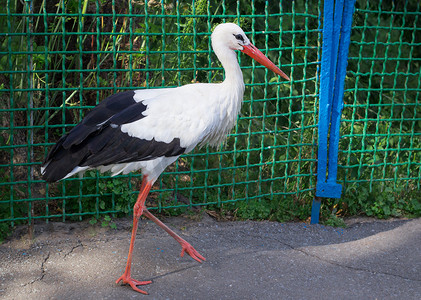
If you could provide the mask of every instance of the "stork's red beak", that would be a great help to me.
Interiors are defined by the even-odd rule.
[[[243,48],[242,52],[248,55],[254,59],[258,62],[274,72],[282,77],[287,80],[291,79],[282,71],[271,61],[259,50],[252,44],[251,43],[248,45],[244,45]]]

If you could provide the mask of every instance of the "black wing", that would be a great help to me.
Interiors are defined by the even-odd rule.
[[[164,156],[168,157],[181,155],[186,149],[180,146],[180,141],[177,137],[169,143],[160,142],[133,137],[121,131],[121,125],[131,123],[145,117],[142,113],[148,108],[141,102],[134,101],[134,91],[128,91],[115,94],[107,98],[97,106],[75,127],[69,133],[65,135],[53,146],[43,164],[43,179],[49,182],[57,181],[65,177],[77,166],[82,167],[86,166],[94,168],[98,166],[147,160]]]

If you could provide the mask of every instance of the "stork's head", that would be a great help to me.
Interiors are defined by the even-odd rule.
[[[223,44],[233,50],[238,50],[242,51],[244,46],[245,45],[249,45],[250,41],[247,37],[242,29],[237,25],[233,23],[222,23],[215,27],[211,37],[212,41],[212,44],[219,43]]]
[[[212,44],[214,50],[222,48],[228,48],[232,50],[238,50],[248,55],[277,74],[290,81],[290,78],[273,63],[259,50],[252,44],[242,29],[237,25],[233,23],[223,23],[216,26],[211,36]]]

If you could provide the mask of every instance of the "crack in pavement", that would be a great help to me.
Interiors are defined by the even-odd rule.
[[[80,247],[82,247],[83,249],[84,246],[82,242],[78,239],[77,241],[78,243],[77,245],[72,247],[69,252],[65,254],[63,258],[65,258],[69,255],[76,249]]]
[[[41,265],[40,270],[41,268],[41,274],[38,278],[31,281],[22,285],[23,287],[34,283],[38,281],[42,281],[46,273],[45,268],[44,266],[47,261],[50,257],[50,252],[49,250],[46,256],[42,262]]]
[[[314,254],[310,253],[306,251],[302,248],[300,247],[298,248],[291,245],[285,242],[273,237],[268,237],[271,239],[278,242],[279,243],[290,248],[291,250],[300,252],[307,256],[311,257],[326,263],[339,267],[341,267],[356,271],[360,271],[370,273],[375,275],[379,274],[384,275],[397,277],[406,280],[417,282],[421,282],[421,279],[416,279],[407,277],[400,275],[387,272],[379,271],[374,271],[369,269],[356,267],[343,264],[342,264],[338,262],[326,259],[325,259]],[[260,237],[258,236],[253,236],[256,237]]]
[[[44,277],[46,273],[44,266],[47,261],[48,260],[50,256],[50,252],[48,252],[47,255],[41,265],[41,277],[37,280],[40,281],[44,278]]]

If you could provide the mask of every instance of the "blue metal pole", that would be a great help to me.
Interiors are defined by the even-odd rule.
[[[345,80],[353,12],[355,3],[355,0],[337,0],[335,4],[333,0],[327,0],[324,2],[323,23],[323,40],[320,85],[319,116],[319,127],[317,178],[316,195],[313,201],[311,219],[312,224],[318,223],[320,214],[321,200],[319,197],[332,198],[341,198],[342,186],[336,182],[337,176],[340,119],[343,107],[344,80]]]
[[[331,84],[330,76],[332,57],[333,16],[334,0],[325,0],[324,4],[323,23],[323,35],[322,58],[321,64],[320,87],[319,107],[318,144],[318,156],[317,179],[318,184],[326,182],[327,172],[327,146],[330,116],[328,115],[329,109],[330,82]]]
[[[345,2],[343,13],[343,17],[341,29],[341,35],[338,53],[339,58],[336,71],[336,78],[334,88],[334,93],[332,107],[331,123],[330,132],[329,149],[328,172],[328,178],[327,180],[328,184],[332,184],[336,183],[337,177],[338,155],[338,148],[340,136],[340,121],[343,108],[343,98],[348,54],[349,50],[351,29],[355,0],[350,0]]]
[[[310,223],[313,224],[318,224],[319,222],[320,211],[321,203],[321,198],[319,197],[314,197],[312,204],[311,219]]]

